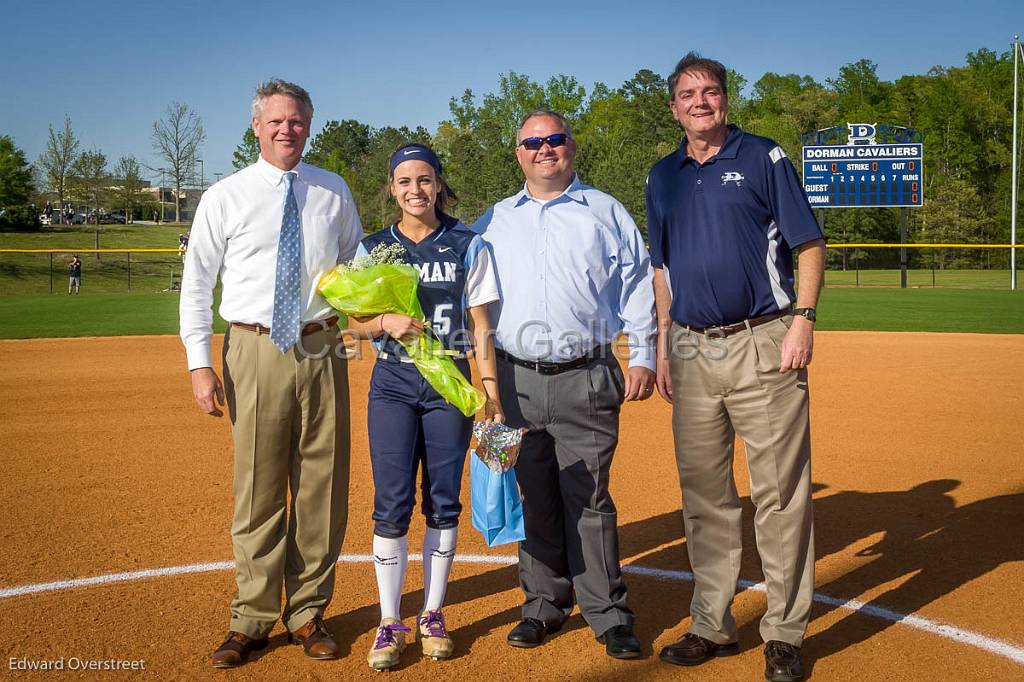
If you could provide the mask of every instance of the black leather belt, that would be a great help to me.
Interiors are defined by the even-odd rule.
[[[683,324],[679,326],[692,332],[704,334],[707,336],[725,338],[750,328],[754,328],[785,316],[791,314],[791,310],[783,311],[753,318],[737,323],[728,325],[707,327],[695,327]]]
[[[603,357],[607,357],[609,349],[608,345],[595,347],[588,354],[579,358],[561,363],[523,360],[508,353],[501,349],[495,349],[496,356],[516,365],[530,369],[542,375],[556,375],[567,371],[584,367]]]
[[[332,316],[328,318],[319,320],[305,324],[300,330],[301,336],[306,336],[318,332],[328,330],[336,325],[339,320],[338,316]],[[255,333],[258,335],[270,335],[271,329],[262,325],[237,322],[231,322],[231,326]]]

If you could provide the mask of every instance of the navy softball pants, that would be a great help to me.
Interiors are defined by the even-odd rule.
[[[459,500],[461,478],[472,429],[472,420],[444,400],[427,382],[414,365],[391,358],[379,358],[375,364],[371,380],[368,407],[368,432],[373,477],[375,489],[373,518],[375,534],[389,539],[406,536],[414,507],[417,469],[421,469],[422,510],[428,527],[440,529],[456,527],[462,507]],[[468,360],[454,360],[463,375],[469,376]]]

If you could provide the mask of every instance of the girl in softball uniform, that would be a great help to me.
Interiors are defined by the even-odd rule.
[[[399,148],[390,159],[388,186],[402,213],[395,223],[363,239],[356,255],[365,255],[379,245],[401,245],[406,253],[406,262],[419,270],[418,296],[430,329],[425,331],[423,321],[392,313],[350,322],[353,331],[376,340],[379,354],[372,374],[368,408],[369,445],[375,490],[373,554],[382,617],[367,660],[372,669],[385,670],[397,665],[409,629],[401,623],[399,610],[408,554],[407,532],[415,503],[417,470],[421,471],[421,509],[427,524],[423,545],[425,601],[416,622],[424,657],[449,658],[454,650],[441,609],[455,552],[460,507],[460,484],[473,421],[445,400],[426,382],[396,339],[413,338],[422,333],[433,333],[453,355],[455,363],[465,376],[471,375],[466,354],[475,347],[475,360],[486,394],[485,419],[504,421],[499,399],[493,345],[486,307],[500,298],[490,255],[482,239],[443,210],[455,197],[444,181],[438,157],[427,146],[412,144]]]

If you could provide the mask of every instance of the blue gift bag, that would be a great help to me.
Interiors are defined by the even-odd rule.
[[[489,547],[521,541],[525,539],[522,505],[519,489],[514,469],[501,473],[496,473],[490,470],[485,463],[475,456],[471,456],[471,485],[472,525],[477,531],[481,532]]]

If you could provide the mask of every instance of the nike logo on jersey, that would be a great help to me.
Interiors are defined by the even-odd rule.
[[[422,282],[456,282],[456,263],[452,262],[434,262],[432,263],[423,263],[416,266],[419,271],[419,277]]]
[[[443,253],[447,252],[452,251],[452,247],[442,247],[438,249],[438,253]]]

